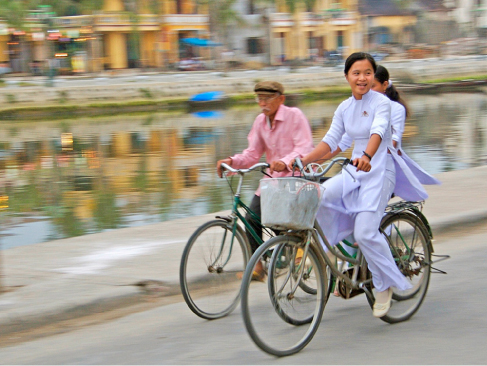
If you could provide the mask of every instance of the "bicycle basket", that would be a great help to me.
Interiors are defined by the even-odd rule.
[[[319,207],[323,188],[317,183],[294,177],[285,177],[283,178],[262,179],[260,182],[261,198],[261,220],[264,225],[272,228],[300,230],[312,229],[314,225],[314,221]]]

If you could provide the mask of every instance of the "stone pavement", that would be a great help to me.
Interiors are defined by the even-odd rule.
[[[0,294],[0,336],[23,330],[27,330],[65,320],[90,315],[145,302],[152,296],[163,296],[179,294],[179,264],[183,248],[190,235],[200,225],[216,215],[208,215],[193,217],[144,226],[122,229],[96,234],[19,247],[0,251],[0,264],[3,275],[1,279],[5,292]],[[438,178],[444,183],[440,186],[427,186],[430,196],[423,211],[431,223],[434,233],[445,232],[468,224],[487,220],[487,196],[485,192],[487,177],[487,166],[438,174]],[[441,241],[434,243],[437,254],[449,254],[441,252]],[[189,311],[187,316],[193,316]]]

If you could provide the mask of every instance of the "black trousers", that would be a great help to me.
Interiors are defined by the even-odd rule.
[[[254,195],[249,207],[251,211],[255,213],[259,217],[261,217],[261,203],[260,196]],[[257,223],[251,218],[249,214],[245,214],[245,218],[258,236],[262,239],[262,226],[258,223]],[[259,246],[259,244],[250,233],[246,229],[246,234],[250,244],[252,251],[252,253],[256,251]]]

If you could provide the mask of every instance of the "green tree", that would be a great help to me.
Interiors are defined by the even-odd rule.
[[[234,8],[235,0],[198,0],[198,4],[203,4],[208,6],[209,18],[210,33],[214,36],[216,41],[224,43],[226,47],[230,48],[229,39],[229,28],[235,26],[243,26],[247,23]]]
[[[0,16],[8,25],[8,26],[20,31],[27,31],[26,21],[26,17],[30,8],[30,1],[12,0],[0,0]],[[28,61],[25,56],[27,53],[23,35],[19,35],[20,59],[20,65],[23,72],[28,72]]]

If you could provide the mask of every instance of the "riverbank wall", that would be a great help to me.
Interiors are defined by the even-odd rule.
[[[129,70],[116,74],[106,74],[59,78],[52,86],[46,86],[47,82],[44,77],[7,76],[0,91],[0,118],[7,120],[32,120],[70,116],[140,112],[148,112],[173,108],[185,108],[187,99],[194,94],[209,91],[219,90],[225,92],[230,98],[231,103],[251,98],[253,87],[257,81],[269,79],[277,80],[285,85],[287,93],[319,93],[322,98],[341,97],[350,92],[341,67],[332,68],[314,67],[295,69],[283,68],[263,70],[246,70],[226,73],[220,72],[209,72],[166,74],[158,72],[141,73],[137,70]],[[399,86],[404,85],[406,90],[434,91],[432,87],[424,88],[419,84],[432,80],[487,75],[487,56],[477,56],[446,60],[432,59],[383,62]]]

